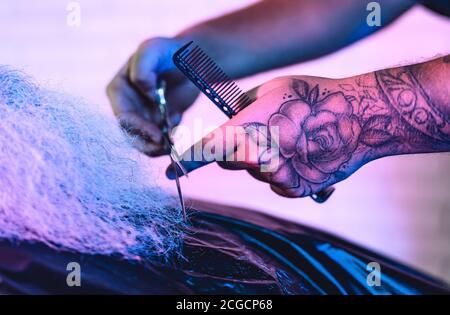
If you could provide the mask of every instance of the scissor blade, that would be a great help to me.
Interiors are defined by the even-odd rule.
[[[159,108],[162,116],[164,120],[163,133],[165,139],[165,143],[166,147],[170,150],[169,154],[172,168],[175,170],[177,191],[183,214],[183,218],[186,223],[186,212],[184,200],[183,195],[181,190],[181,186],[179,176],[177,170],[177,165],[182,170],[184,174],[188,174],[184,168],[179,161],[181,161],[174,147],[171,139],[169,134],[171,129],[170,122],[168,117],[167,104],[165,97],[165,83],[163,80],[157,90],[159,102]]]
[[[181,158],[175,149],[173,145],[171,147],[171,153],[170,151],[171,157],[174,161],[180,170],[182,171],[183,175],[183,176],[188,177],[188,173],[184,166],[180,163],[181,159]],[[177,171],[175,168],[174,171]]]
[[[175,175],[176,184],[177,188],[178,195],[182,210],[183,214],[183,218],[186,223],[186,212],[184,200],[183,195],[181,190],[181,186],[179,177],[177,171],[175,171]],[[170,153],[170,157],[172,168],[175,170],[176,170],[176,166],[177,166],[171,154]]]

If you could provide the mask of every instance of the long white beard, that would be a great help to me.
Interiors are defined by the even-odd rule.
[[[167,258],[180,247],[182,219],[175,198],[152,183],[149,160],[132,148],[130,139],[120,129],[114,120],[106,117],[78,99],[39,88],[22,75],[0,66],[0,238],[24,241],[38,241],[57,248],[92,254],[117,254],[127,259],[140,259]]]

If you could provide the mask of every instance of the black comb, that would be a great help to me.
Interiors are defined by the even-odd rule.
[[[234,116],[251,103],[249,96],[241,90],[233,80],[228,77],[222,69],[198,46],[192,47],[192,41],[179,49],[173,56],[173,62],[200,90],[204,94],[226,115],[230,118]]]
[[[243,109],[249,105],[252,101],[248,95],[242,91],[232,79],[226,75],[224,71],[197,45],[193,47],[193,40],[179,49],[173,56],[173,61],[177,68],[199,88],[201,92],[207,96],[224,114],[231,118],[237,114]],[[331,195],[335,189],[332,185],[313,195],[310,197],[318,203],[324,203]]]

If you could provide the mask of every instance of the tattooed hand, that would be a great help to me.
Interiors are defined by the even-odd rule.
[[[324,92],[320,96],[318,84],[311,89],[307,81],[294,78],[287,82],[288,90],[287,101],[283,102],[277,112],[273,113],[268,121],[269,127],[275,126],[279,128],[280,167],[271,174],[271,183],[285,190],[281,193],[287,193],[290,189],[293,195],[298,196],[308,195],[321,186],[326,185],[334,174],[341,177],[337,173],[352,156],[357,146],[361,130],[360,122],[354,113],[351,104],[342,92]]]
[[[269,184],[275,193],[288,197],[301,197],[310,195],[346,178],[367,162],[385,156],[399,154],[450,150],[450,118],[448,114],[448,89],[437,93],[428,92],[421,86],[419,79],[427,70],[420,69],[427,66],[416,65],[410,67],[396,68],[344,79],[330,79],[301,76],[276,78],[247,93],[255,100],[243,111],[203,139],[182,155],[184,168],[191,171],[213,161],[228,169],[245,169],[254,177]],[[441,64],[440,70],[448,73],[448,66],[443,59],[437,59]],[[168,169],[168,178],[173,178],[173,170]],[[442,101],[437,105],[434,99]],[[256,150],[250,150],[256,143]]]

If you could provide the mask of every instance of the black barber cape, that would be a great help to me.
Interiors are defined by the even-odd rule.
[[[7,293],[40,294],[77,294],[81,293],[96,294],[291,294],[413,294],[450,293],[449,288],[444,284],[399,263],[324,232],[248,210],[195,201],[190,218],[191,227],[184,239],[183,250],[184,259],[176,259],[168,264],[149,262],[133,262],[110,256],[88,255],[54,250],[42,244],[0,242],[0,292]],[[65,267],[71,262],[79,262],[81,269],[81,287],[69,287],[66,282],[68,272]],[[380,285],[372,281],[368,264],[372,262],[378,263],[381,269]]]

